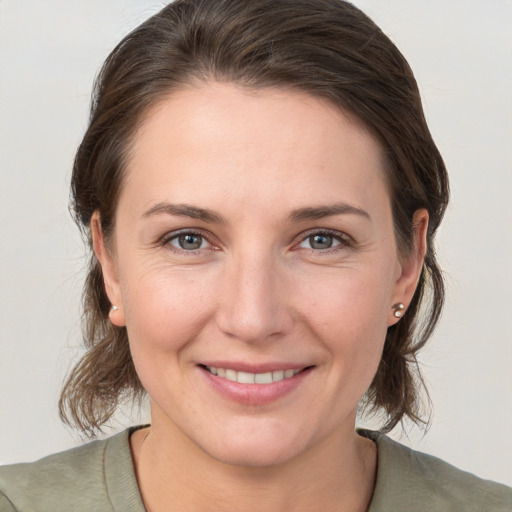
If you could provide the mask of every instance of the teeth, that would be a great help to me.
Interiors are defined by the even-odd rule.
[[[283,380],[284,378],[284,373],[286,373],[282,370],[278,370],[273,372],[272,373],[272,380],[275,381]]]
[[[260,373],[255,374],[255,373],[246,372],[229,369],[210,367],[205,367],[213,374],[234,382],[238,382],[244,384],[268,384],[292,377],[301,371],[301,369],[283,370],[277,370],[272,372]]]
[[[239,383],[250,384],[254,384],[255,382],[255,374],[239,371],[238,373],[237,380]]]
[[[268,373],[255,374],[254,381],[255,383],[262,384],[268,384],[273,382],[273,379],[272,372],[266,372]]]
[[[237,382],[237,373],[235,370],[227,369],[225,371],[225,378],[228,380]]]

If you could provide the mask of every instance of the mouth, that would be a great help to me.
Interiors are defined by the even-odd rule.
[[[294,369],[278,370],[261,373],[254,373],[243,371],[239,371],[228,368],[221,368],[210,366],[200,365],[209,372],[214,375],[226,380],[243,384],[270,384],[292,378],[298,374],[312,367],[311,366]]]
[[[237,363],[230,368],[231,364],[218,362],[215,366],[211,363],[198,365],[206,379],[206,383],[221,396],[230,401],[252,407],[269,405],[285,397],[301,386],[301,385],[313,371],[315,366],[304,366],[294,367],[290,365],[271,364],[257,365],[251,365],[243,363]]]

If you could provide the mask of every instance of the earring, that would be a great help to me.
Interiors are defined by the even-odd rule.
[[[397,303],[392,306],[395,310],[394,312],[394,316],[397,318],[401,318],[403,314],[404,304],[402,303]]]
[[[112,305],[111,310],[115,312],[116,311],[119,309],[116,305]]]

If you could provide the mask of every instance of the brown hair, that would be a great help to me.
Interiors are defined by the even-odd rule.
[[[380,367],[365,397],[366,409],[386,412],[384,431],[390,430],[406,416],[419,423],[418,387],[422,385],[417,366],[416,356],[431,334],[439,318],[444,298],[443,277],[436,261],[433,239],[448,202],[448,181],[444,164],[427,127],[416,82],[405,59],[386,35],[363,13],[343,0],[177,0],[149,19],[124,38],[107,58],[95,84],[89,125],[75,158],[71,187],[73,214],[90,243],[90,222],[93,212],[98,211],[107,240],[113,231],[117,202],[122,185],[125,163],[134,134],[148,110],[171,92],[194,81],[230,81],[254,88],[274,86],[298,89],[327,100],[361,121],[381,143],[387,162],[386,171],[390,187],[397,245],[405,256],[411,249],[413,215],[417,209],[426,208],[429,214],[428,250],[416,293],[403,319],[388,329]],[[92,254],[83,297],[85,354],[67,378],[59,404],[62,419],[91,435],[110,418],[121,400],[144,395],[131,358],[126,330],[112,325],[108,318],[110,304],[105,291],[100,264]]]

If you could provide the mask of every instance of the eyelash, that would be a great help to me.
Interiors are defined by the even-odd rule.
[[[352,238],[344,233],[338,231],[327,229],[315,229],[299,234],[299,241],[295,243],[292,250],[299,250],[301,244],[313,236],[324,235],[331,237],[339,243],[335,247],[323,249],[303,248],[316,255],[327,255],[334,254],[347,249],[353,248],[354,244]],[[185,229],[168,233],[159,240],[159,245],[164,246],[175,252],[180,254],[195,255],[200,254],[201,248],[194,250],[187,250],[173,246],[170,242],[177,239],[182,236],[190,235],[200,237],[214,248],[217,248],[209,239],[209,235],[203,231],[191,229]]]
[[[173,246],[170,242],[177,239],[182,236],[190,235],[200,237],[212,246],[216,247],[209,239],[208,235],[202,231],[191,229],[185,229],[178,231],[174,231],[165,235],[160,239],[159,244],[168,248],[174,252],[181,254],[185,253],[189,255],[195,255],[200,254],[201,248],[196,250],[187,250]]]
[[[335,241],[339,242],[336,246],[324,249],[304,248],[307,250],[316,255],[331,255],[354,247],[353,239],[347,234],[335,230],[325,229],[315,229],[301,234],[299,243],[294,246],[296,247],[314,236],[322,235],[332,237]]]

